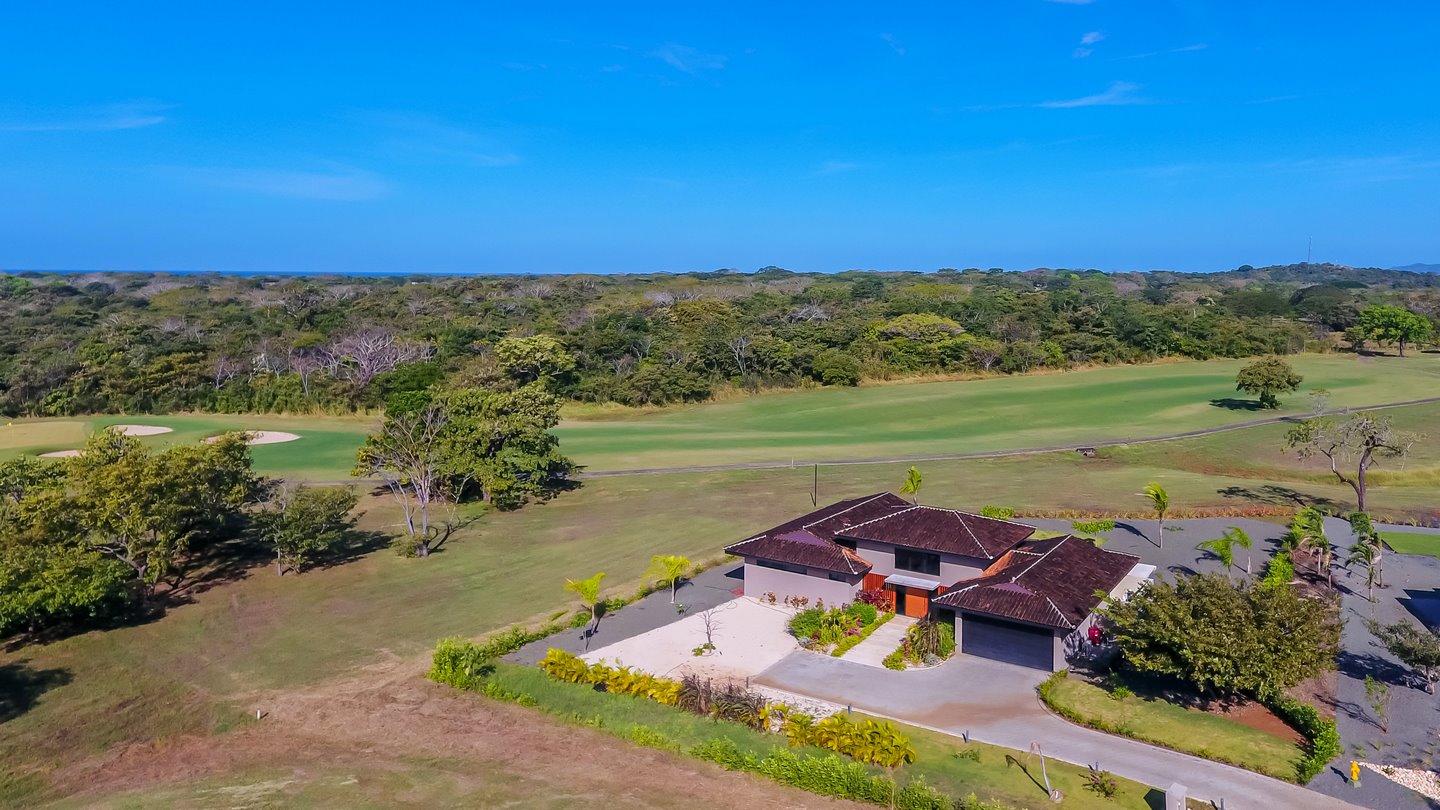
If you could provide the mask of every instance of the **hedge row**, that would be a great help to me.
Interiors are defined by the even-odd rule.
[[[1269,709],[1306,738],[1306,755],[1297,765],[1297,782],[1305,784],[1322,772],[1329,762],[1341,755],[1343,751],[1336,721],[1323,718],[1313,706],[1291,697],[1282,697],[1266,703]]]

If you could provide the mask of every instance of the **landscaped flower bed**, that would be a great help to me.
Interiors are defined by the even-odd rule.
[[[888,669],[903,670],[912,666],[935,666],[953,655],[956,645],[953,625],[926,618],[913,625],[907,632],[899,647],[882,661]]]
[[[874,605],[856,601],[842,607],[826,609],[822,601],[814,607],[799,611],[788,621],[788,629],[802,645],[809,649],[838,656],[859,643],[879,626],[893,617],[893,613],[883,612]]]

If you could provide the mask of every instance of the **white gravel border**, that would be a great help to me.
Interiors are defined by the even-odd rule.
[[[1432,771],[1399,767],[1366,762],[1360,762],[1362,766],[1379,774],[1405,787],[1415,791],[1433,800],[1440,800],[1440,775]],[[1386,773],[1387,767],[1392,773]]]

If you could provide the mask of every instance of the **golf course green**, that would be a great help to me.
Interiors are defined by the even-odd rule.
[[[1440,395],[1440,354],[1400,357],[1340,355],[1296,355],[1286,359],[1305,377],[1299,392],[1283,396],[1280,411],[1260,411],[1251,397],[1235,392],[1235,375],[1247,360],[1224,360],[1106,367],[1072,372],[954,381],[775,393],[654,413],[567,420],[557,430],[564,451],[589,471],[625,470],[757,462],[804,462],[972,452],[1088,444],[1214,428],[1277,416],[1309,413],[1309,390],[1328,389],[1331,408],[1353,408]]]
[[[171,432],[139,437],[142,443],[155,447],[198,441],[230,431],[276,431],[299,435],[299,440],[252,446],[251,451],[256,471],[265,475],[304,480],[343,480],[348,478],[355,462],[355,451],[379,419],[372,417],[239,415],[137,415],[18,420],[0,426],[0,460],[23,454],[34,455],[80,448],[94,431],[116,424],[152,426],[170,428]]]

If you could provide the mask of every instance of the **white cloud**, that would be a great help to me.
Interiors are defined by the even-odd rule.
[[[1101,42],[1105,38],[1103,33],[1098,31],[1091,31],[1083,35],[1080,41],[1082,45],[1091,45]]]
[[[1048,101],[1035,105],[1042,108],[1059,109],[1100,106],[1125,106],[1145,103],[1144,99],[1137,96],[1136,91],[1140,90],[1142,86],[1129,82],[1117,81],[1111,83],[1107,89],[1100,93],[1073,99]]]
[[[674,43],[667,43],[649,54],[682,72],[695,75],[701,71],[724,69],[729,58],[723,55],[705,53],[694,48]]]
[[[199,184],[261,194],[307,199],[353,202],[377,199],[388,193],[388,184],[378,175],[367,170],[337,166],[323,171],[312,171],[266,168],[187,167],[171,169],[180,177]]]
[[[521,162],[521,157],[503,146],[498,137],[456,126],[423,114],[393,113],[372,113],[359,116],[367,123],[390,130],[393,136],[387,141],[390,147],[408,154],[431,155],[476,167],[489,168],[514,165]]]
[[[904,56],[906,52],[905,48],[894,35],[887,33],[880,34],[880,39],[890,46],[894,50],[897,55]]]
[[[1145,59],[1163,55],[1192,52],[1204,50],[1208,48],[1208,44],[1204,43],[1197,43],[1189,45],[1160,51],[1155,51],[1123,56],[1115,57],[1110,61],[1119,61]]]
[[[22,113],[7,117],[0,117],[0,131],[19,132],[107,131],[144,128],[161,124],[168,119],[163,113],[174,106],[152,102],[125,102],[92,107],[76,108],[39,114]]]

